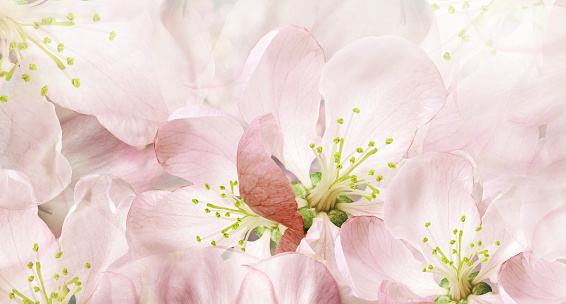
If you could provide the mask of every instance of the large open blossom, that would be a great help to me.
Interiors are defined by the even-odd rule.
[[[385,221],[371,217],[358,217],[347,222],[338,233],[343,257],[340,268],[350,279],[355,292],[366,299],[376,299],[380,296],[398,298],[413,294],[404,300],[432,297],[443,303],[461,303],[465,301],[472,303],[502,303],[497,292],[497,274],[502,263],[521,251],[522,247],[502,223],[500,210],[490,206],[482,218],[472,197],[473,173],[471,165],[464,158],[450,154],[438,154],[430,153],[410,160],[404,165],[390,185],[385,205]],[[400,284],[403,288],[395,288],[390,284],[383,284],[384,280]],[[400,293],[404,289],[410,293]],[[377,294],[380,289],[383,295]]]
[[[133,249],[141,256],[157,252],[168,252],[198,245],[221,245],[246,249],[251,232],[258,226],[263,233],[259,247],[252,246],[253,253],[260,256],[270,256],[270,235],[279,242],[277,251],[294,251],[303,235],[304,224],[295,200],[295,196],[287,178],[270,156],[281,146],[279,131],[273,117],[265,116],[257,119],[244,130],[235,119],[218,111],[203,107],[188,107],[173,115],[170,121],[161,127],[155,143],[159,160],[168,165],[164,167],[191,180],[196,184],[173,191],[151,191],[139,194],[128,217],[128,233]],[[196,160],[200,168],[183,169]],[[220,140],[218,144],[210,139]],[[191,154],[197,158],[190,159]]]
[[[252,51],[244,69],[246,77],[241,93],[240,110],[243,117],[248,122],[267,112],[274,113],[285,141],[280,154],[274,154],[291,174],[300,209],[311,237],[307,236],[310,245],[322,259],[333,260],[335,231],[351,215],[382,215],[381,210],[385,188],[397,164],[404,158],[418,128],[431,119],[443,105],[445,100],[444,86],[434,65],[422,50],[413,44],[393,36],[364,38],[353,42],[334,54],[321,71],[321,61],[315,61],[313,55],[306,53],[295,42],[298,36],[291,36],[292,28],[281,28],[265,36]],[[321,97],[319,90],[324,98],[326,127],[322,139],[317,135],[316,128]]]
[[[57,1],[19,1],[3,0],[0,4],[1,59],[0,66],[2,87],[0,93],[3,102],[15,102],[14,98],[18,93],[13,84],[19,82],[39,96],[47,96],[55,103],[81,113],[94,115],[111,133],[130,145],[144,145],[151,142],[159,124],[166,119],[169,113],[184,105],[203,102],[196,87],[198,82],[212,77],[213,69],[208,33],[197,14],[189,6],[179,7],[183,2],[161,1],[157,3],[149,1],[77,1],[73,0]]]
[[[10,298],[17,303],[51,303],[55,301],[69,303],[73,295],[77,303],[89,303],[102,278],[102,273],[112,262],[129,251],[125,239],[125,218],[135,194],[128,184],[121,180],[105,176],[92,176],[84,177],[75,187],[76,199],[74,207],[65,221],[61,238],[57,241],[47,226],[38,216],[36,207],[15,211],[0,210],[1,221],[0,228],[0,238],[6,246],[2,251],[0,278],[0,294],[3,303],[10,303]]]

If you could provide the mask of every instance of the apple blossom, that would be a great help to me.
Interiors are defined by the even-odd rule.
[[[243,251],[247,249],[248,239],[256,227],[261,227],[256,231],[261,235],[267,227],[266,236],[258,240],[261,245],[252,253],[263,256],[269,255],[269,236],[279,242],[277,252],[294,250],[303,236],[303,219],[298,211],[294,193],[287,178],[270,157],[281,138],[273,117],[267,116],[256,119],[244,132],[235,119],[218,111],[203,107],[190,106],[174,113],[171,120],[160,128],[156,140],[156,149],[159,161],[168,165],[164,168],[192,175],[187,177],[196,183],[173,192],[161,191],[151,191],[139,194],[128,217],[128,234],[133,250],[141,256],[153,253],[181,250],[198,244],[215,246],[220,245],[239,248]],[[219,162],[198,162],[202,169],[184,170],[185,165],[176,161],[190,161],[218,158]],[[217,139],[234,134],[218,144],[209,140]],[[236,173],[234,180],[230,180],[232,172]],[[186,144],[192,145],[190,149],[183,149]],[[192,159],[187,156],[192,154],[198,158]],[[210,183],[204,183],[208,176]]]
[[[415,295],[413,300],[434,296],[439,303],[494,303],[501,302],[498,295],[490,292],[497,290],[495,285],[491,286],[486,280],[497,283],[497,274],[502,263],[521,251],[523,247],[513,237],[506,227],[500,223],[502,215],[499,210],[490,206],[481,220],[476,204],[471,197],[473,181],[473,174],[470,164],[463,158],[450,154],[428,154],[409,160],[401,169],[390,185],[385,205],[385,222],[377,218],[369,217],[354,218],[346,223],[339,233],[339,240],[344,258],[338,262],[340,269],[350,277],[354,291],[364,298],[375,299],[379,296],[375,291],[387,280],[404,285]],[[435,276],[443,279],[439,282],[435,280]],[[410,251],[409,246],[414,248],[415,252]]]
[[[0,237],[7,246],[2,252],[0,276],[0,295],[4,298],[3,303],[12,300],[16,303],[70,303],[72,297],[79,303],[89,303],[107,267],[128,250],[124,233],[124,220],[134,195],[132,190],[126,182],[106,176],[88,176],[80,180],[75,188],[75,205],[65,220],[62,235],[58,243],[46,224],[39,218],[35,207],[16,211],[0,210],[2,221],[0,228]]]

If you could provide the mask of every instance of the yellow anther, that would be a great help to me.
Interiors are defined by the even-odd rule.
[[[42,86],[41,92],[41,96],[46,96],[48,92],[48,87],[46,84],[43,88]]]
[[[42,41],[44,44],[48,44],[52,42],[52,40],[48,37],[44,37]]]
[[[80,79],[78,78],[74,78],[73,80],[72,78],[72,83],[74,87],[79,88],[80,86]]]
[[[206,183],[205,185],[205,189],[208,190],[210,190],[210,185]]]
[[[54,279],[57,280],[58,280],[60,276],[58,275],[60,274],[55,273],[54,275]]]
[[[8,96],[7,96],[3,95],[5,96],[0,96],[0,102],[2,103],[6,103],[8,100]]]
[[[9,50],[13,50],[17,47],[17,43],[15,42],[11,42],[9,46]]]
[[[111,33],[109,35],[109,39],[110,41],[114,41],[116,37],[116,33],[115,31],[111,31]]]
[[[215,215],[217,218],[220,218],[221,216],[219,212],[216,212]]]
[[[375,170],[371,169],[368,173],[368,175],[373,176],[375,174]]]
[[[465,1],[462,6],[462,9],[468,9],[470,7],[470,3],[469,1]]]
[[[386,138],[385,144],[386,143],[387,144],[391,144],[393,142],[393,138]]]
[[[316,149],[317,153],[322,153],[323,150],[322,146],[318,146]]]
[[[242,246],[244,245],[244,240],[239,240],[238,243],[241,247]]]
[[[27,74],[23,74],[21,78],[26,82],[29,82],[30,80],[30,76]]]
[[[451,245],[455,244],[456,240],[451,240],[450,243]]]
[[[454,15],[455,11],[455,9],[451,4],[447,9],[449,14]]]
[[[361,147],[357,147],[359,148],[356,148],[356,152],[361,153],[365,152],[364,151]]]
[[[428,229],[428,227],[432,225],[430,224],[432,223],[428,222],[426,224],[425,222],[425,227],[427,227]]]
[[[63,252],[61,251],[59,251],[55,256],[56,259],[60,258],[61,256],[62,258]]]
[[[32,269],[34,264],[32,263],[34,262],[29,262],[27,265],[28,268],[31,269]]]
[[[453,232],[454,236],[455,235],[458,233],[458,229],[454,229]]]
[[[27,280],[29,281],[27,282],[32,282],[33,281],[35,277],[32,275],[30,275]]]
[[[344,120],[342,118],[338,118],[337,121],[338,124],[343,124]]]
[[[310,145],[309,143],[309,147],[314,149],[315,148],[315,144],[313,143],[311,143]]]
[[[354,108],[352,109],[354,113],[359,114],[360,112],[361,111],[357,108]]]
[[[383,176],[381,175],[380,175],[376,177],[376,181],[379,182],[383,180]]]
[[[210,209],[206,208],[204,209],[205,213],[210,213],[211,212]]]
[[[196,199],[192,199],[192,201],[195,205],[199,203],[200,202]]]
[[[428,267],[429,270],[433,270],[433,268],[434,268],[432,264],[429,264]]]
[[[36,293],[40,292],[40,288],[38,286],[34,286],[34,292]]]
[[[228,212],[226,212],[225,215],[225,217],[230,217],[230,213]]]
[[[466,218],[466,217],[467,216],[463,215],[460,220],[461,222],[465,222]]]
[[[434,11],[436,11],[440,9],[440,6],[438,4],[434,3],[431,5],[431,9]]]
[[[354,164],[356,160],[355,157],[351,157],[349,160],[350,163]]]
[[[229,234],[227,233],[223,233],[223,237],[225,238],[229,238]]]
[[[478,227],[474,230],[477,232],[481,231],[482,229],[481,225],[480,227]]]
[[[373,141],[369,141],[368,145],[369,147],[373,147],[375,144],[375,142]]]
[[[62,271],[63,275],[68,275],[68,272],[67,268],[63,268]]]
[[[37,244],[36,242],[33,246],[32,250],[36,252],[38,252],[39,248],[38,242]]]
[[[451,56],[449,52],[445,52],[443,56],[443,58],[445,61],[449,61],[451,60]]]
[[[212,242],[211,240],[211,245],[214,246],[216,246],[216,242],[213,240]]]
[[[480,239],[477,243],[477,246],[480,247],[482,246],[482,242]]]
[[[74,63],[74,58],[68,57],[67,60],[67,64],[69,65],[73,65]]]
[[[35,64],[31,63],[29,65],[29,70],[37,70],[37,66]]]
[[[227,197],[226,194],[223,193],[219,195],[223,198],[226,198]]]
[[[96,13],[95,13],[93,17],[93,20],[94,22],[98,22],[102,19],[101,18],[100,14]]]
[[[500,246],[500,241],[496,241],[495,244],[496,246]]]
[[[244,252],[245,252],[245,248],[241,248],[241,251]]]
[[[86,269],[90,269],[91,268],[91,264],[87,262],[87,264],[86,262],[84,266]]]
[[[388,163],[388,166],[393,169],[397,167],[396,166],[394,163]]]
[[[77,18],[76,17],[73,13],[69,13],[66,17],[68,20],[72,22],[73,21]]]
[[[428,241],[428,238],[424,237],[426,238],[423,238],[422,242],[425,243]]]

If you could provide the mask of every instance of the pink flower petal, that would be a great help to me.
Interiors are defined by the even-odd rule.
[[[432,274],[422,272],[423,265],[414,258],[412,254],[400,240],[396,240],[389,232],[380,218],[366,216],[350,218],[341,228],[339,235],[341,246],[344,253],[344,259],[352,280],[352,286],[356,295],[368,300],[377,300],[379,288],[384,280],[392,280],[406,285],[420,296],[437,295],[445,292],[434,280]]]
[[[523,304],[539,304],[537,303],[559,304],[563,303],[566,298],[566,265],[559,261],[549,262],[543,259],[539,259],[529,253],[522,253],[512,258],[504,264],[499,275],[499,282],[509,296],[518,303]]]
[[[163,191],[150,191],[139,194],[133,202],[127,220],[127,235],[129,246],[136,257],[142,257],[151,254],[183,250],[191,246],[208,246],[213,239],[219,245],[225,244],[230,247],[236,245],[237,241],[241,239],[240,235],[246,231],[242,229],[237,231],[227,239],[222,237],[221,230],[229,225],[236,223],[236,218],[231,222],[216,218],[213,213],[205,213],[206,204],[210,203],[220,207],[233,208],[233,205],[229,205],[215,192],[205,190],[201,185],[193,185],[181,188],[173,192]],[[197,236],[202,237],[202,242],[197,242]],[[198,204],[193,204],[193,199],[198,200]]]
[[[288,17],[289,23],[306,26],[320,42],[328,56],[330,58],[343,47],[359,38],[371,36],[394,35],[400,36],[417,44],[423,39],[430,29],[433,18],[433,13],[428,3],[422,0],[406,2],[402,1],[374,1],[370,2],[358,1],[346,1],[332,0],[330,1],[297,1],[292,3]]]
[[[276,150],[281,138],[277,129],[277,125],[273,116],[269,114],[257,118],[250,124],[243,134],[238,147],[237,163],[240,194],[248,206],[260,216],[280,223],[289,228],[301,231],[305,228],[302,217],[297,210],[297,202],[288,178],[271,158],[270,152]]]
[[[254,303],[261,304],[278,303],[274,288],[269,276],[262,272],[251,268],[243,280],[241,284],[237,299],[235,303],[240,304]]]
[[[285,149],[282,161],[287,169],[294,173],[303,182],[309,182],[308,172],[314,156],[308,145],[317,140],[316,127],[321,96],[318,89],[322,68],[325,62],[324,53],[321,47],[310,33],[304,29],[293,26],[288,26],[274,30],[262,38],[250,54],[242,72],[241,81],[243,88],[239,105],[243,117],[248,123],[263,114],[272,113],[277,120],[284,139]]]
[[[275,254],[286,252],[295,252],[301,241],[304,238],[305,234],[303,230],[287,229],[284,233],[279,242],[276,249]]]
[[[47,273],[51,275],[44,278],[46,287],[48,290],[55,284],[51,274],[60,270],[55,268],[57,262],[54,255],[59,251],[59,246],[55,238],[47,226],[37,215],[37,207],[31,207],[24,210],[11,211],[0,208],[0,242],[4,245],[0,251],[0,279],[0,289],[5,290],[11,290],[14,288],[31,297],[29,284],[27,280],[28,276],[33,275],[32,271],[26,266],[30,262],[40,262],[42,273]],[[31,249],[36,242],[39,246],[38,254]],[[4,294],[6,301],[9,295]]]
[[[377,156],[372,157],[362,164],[362,168],[376,169],[380,167],[386,167],[388,162],[397,162],[406,154],[418,128],[430,120],[445,104],[446,92],[438,70],[422,49],[407,41],[393,36],[362,38],[343,48],[330,60],[324,68],[320,85],[320,89],[324,97],[327,114],[327,129],[323,139],[325,150],[331,151],[334,144],[331,140],[338,135],[345,138],[343,152],[348,153],[353,152],[358,147],[366,148],[369,141],[374,141],[379,146],[385,143],[386,138],[393,138],[394,142],[378,152]],[[344,122],[340,134],[336,131],[338,118],[343,118]],[[358,115],[352,112],[353,107],[361,111]],[[348,134],[344,135],[344,129],[348,130]]]
[[[73,170],[71,184],[72,188],[81,177],[91,174],[106,174],[118,177],[129,183],[137,193],[154,189],[174,189],[187,184],[188,182],[166,173],[156,159],[154,150],[152,146],[141,148],[132,147],[119,140],[111,134],[92,116],[81,115],[63,124],[63,147],[62,152],[69,161]]]
[[[473,172],[471,164],[464,158],[449,153],[428,153],[407,161],[390,184],[384,206],[384,216],[386,225],[394,237],[406,240],[424,254],[425,258],[435,259],[432,255],[428,245],[422,242],[423,238],[434,239],[437,246],[444,252],[449,252],[450,242],[453,236],[452,231],[456,228],[464,231],[461,244],[468,244],[473,241],[475,230],[481,224],[478,210],[472,197],[473,179]],[[461,222],[462,215],[466,217],[465,222]],[[427,229],[425,223],[431,223]]]
[[[340,303],[340,297],[337,284],[330,273],[323,264],[315,260],[300,254],[290,253],[278,255],[252,266],[255,270],[260,270],[268,276],[273,284],[277,298],[280,303]]]
[[[188,253],[180,259],[172,271],[167,281],[166,294],[167,303],[235,303],[238,296],[238,292],[248,270],[240,265],[256,261],[255,259],[241,254],[236,254],[232,257],[228,259],[222,257],[223,250],[215,248],[207,248],[205,249]]]
[[[79,277],[83,284],[81,292],[75,295],[79,303],[89,303],[102,278],[102,273],[117,259],[128,252],[129,248],[126,241],[125,232],[126,217],[136,193],[127,183],[120,179],[107,176],[90,175],[80,180],[75,187],[75,204],[64,223],[60,239],[61,249],[64,254],[62,258],[71,275]],[[85,263],[91,263],[91,269],[84,268]]]
[[[65,43],[64,56],[74,58],[74,64],[66,66],[65,72],[61,71],[53,61],[37,48],[28,49],[37,53],[35,63],[39,67],[38,72],[29,76],[38,77],[42,85],[48,85],[48,97],[55,103],[83,114],[93,115],[114,135],[126,143],[135,146],[145,145],[152,142],[158,127],[167,117],[168,110],[161,93],[159,83],[154,71],[150,50],[152,42],[152,21],[147,13],[141,10],[129,16],[124,15],[120,19],[109,16],[103,16],[101,21],[84,26],[93,30],[79,30],[74,27],[50,27],[51,37],[57,37],[55,43]],[[77,88],[73,85],[72,79],[79,79],[81,85]],[[113,30],[117,35],[113,41],[109,41],[109,35]],[[90,13],[97,8],[89,5]],[[114,58],[122,58],[118,62]]]
[[[194,183],[208,183],[212,185],[226,185],[230,181],[237,180],[236,161],[238,141],[243,133],[243,129],[236,119],[222,112],[205,107],[197,106],[187,106],[172,114],[169,120],[160,127],[155,139],[155,152],[160,163],[168,173],[182,177]]]
[[[9,101],[0,105],[0,122],[2,126],[0,130],[0,146],[2,150],[0,160],[1,173],[0,177],[0,188],[5,189],[0,197],[0,207],[10,209],[24,209],[30,206],[43,203],[57,196],[69,183],[71,179],[71,167],[61,152],[61,128],[58,121],[53,104],[49,103],[36,92],[27,88],[30,84],[24,84],[22,88],[15,86],[18,90],[9,95]]]
[[[566,160],[566,114],[559,117],[553,121],[547,124],[546,129],[546,145],[548,153],[550,157],[553,161]]]
[[[379,292],[379,304],[403,304],[407,303],[416,304],[433,304],[437,296],[432,296],[427,299],[422,298],[415,294],[408,288],[404,285],[397,283],[389,281],[383,281],[380,287]]]

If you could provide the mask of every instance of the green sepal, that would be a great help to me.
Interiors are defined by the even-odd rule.
[[[264,226],[258,226],[253,229],[254,233],[260,237],[262,236],[266,229],[266,227]]]
[[[450,290],[450,284],[448,280],[449,279],[443,278],[439,284],[439,286],[448,290],[449,292]]]
[[[298,182],[291,182],[292,187],[296,197],[298,197],[306,200],[307,193],[307,189],[304,186],[304,185]]]
[[[331,210],[327,213],[330,220],[333,224],[340,228],[341,227],[343,223],[347,221],[348,217],[347,213],[337,209],[332,209],[334,210]]]
[[[482,295],[492,291],[492,289],[490,285],[484,282],[479,282],[479,283],[472,287],[472,294],[475,295]]]
[[[470,283],[476,278],[479,273],[479,271],[475,272],[469,274],[467,279]]]
[[[453,301],[452,300],[448,295],[444,295],[439,297],[434,300],[435,303],[446,304],[447,304]]]
[[[337,203],[353,203],[354,201],[352,199],[345,195],[341,195],[337,197],[336,202]]]
[[[282,234],[278,227],[272,230],[271,235],[271,239],[274,243],[276,247],[281,238]]]
[[[319,182],[320,182],[322,177],[322,173],[320,172],[312,172],[314,173],[310,173],[310,177],[312,185],[312,188],[316,187]]]
[[[310,208],[305,206],[306,207],[299,208],[298,211],[302,215],[304,223],[304,230],[306,233],[311,226],[312,226],[313,220],[317,215],[317,214],[314,208]]]

